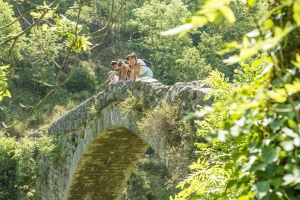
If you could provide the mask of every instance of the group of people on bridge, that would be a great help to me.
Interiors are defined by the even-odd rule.
[[[108,78],[105,82],[105,84],[109,84],[107,85],[113,84],[119,81],[134,80],[136,80],[136,78],[147,77],[153,77],[153,73],[152,71],[146,64],[142,59],[138,59],[136,54],[134,53],[133,53],[125,57],[126,60],[111,61],[110,66],[114,69],[108,73]]]

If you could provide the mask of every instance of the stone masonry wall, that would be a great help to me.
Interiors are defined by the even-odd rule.
[[[45,179],[40,186],[39,191],[43,200],[78,200],[76,199],[89,200],[101,199],[108,200],[119,199],[127,181],[134,167],[149,146],[164,159],[164,154],[165,142],[160,139],[147,139],[138,129],[136,122],[140,120],[142,115],[134,109],[125,115],[122,111],[120,103],[126,99],[129,91],[140,100],[145,110],[155,108],[164,99],[169,103],[178,103],[181,113],[194,111],[198,105],[204,105],[211,104],[211,101],[203,101],[204,95],[212,89],[208,88],[198,88],[202,81],[197,81],[186,83],[177,83],[171,86],[164,85],[152,78],[143,78],[136,81],[128,81],[125,83],[120,82],[109,86],[106,90],[95,95],[68,112],[53,122],[48,126],[34,132],[29,136],[37,136],[41,134],[51,135],[58,138],[63,147],[63,157],[59,163],[53,163],[49,161],[45,155],[41,155],[43,164],[45,169]]]

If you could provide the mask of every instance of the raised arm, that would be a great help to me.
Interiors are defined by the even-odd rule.
[[[126,77],[129,69],[129,66],[127,65],[125,65],[123,69],[123,73],[121,79],[122,81],[126,81]]]
[[[114,72],[110,74],[110,75],[106,81],[103,83],[107,84],[111,81],[118,72],[116,71],[114,71]]]

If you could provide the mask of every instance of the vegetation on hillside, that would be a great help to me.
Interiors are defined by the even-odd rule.
[[[183,190],[170,199],[236,199],[240,200],[251,199],[261,199],[265,200],[282,199],[295,200],[300,198],[299,185],[299,126],[300,122],[299,113],[299,94],[300,90],[299,83],[299,41],[295,39],[299,37],[300,5],[299,1],[266,1],[268,8],[268,12],[265,18],[261,18],[252,13],[255,23],[254,29],[245,35],[240,43],[236,41],[225,44],[225,48],[219,53],[234,52],[224,61],[230,64],[241,63],[240,69],[235,70],[234,84],[229,84],[222,74],[213,71],[206,80],[206,84],[210,84],[214,89],[206,98],[214,98],[215,102],[211,108],[202,108],[198,114],[198,135],[210,141],[206,144],[197,144],[200,153],[199,160],[190,166],[193,173],[177,186]],[[194,25],[204,25],[210,22],[218,23],[222,15],[230,22],[235,22],[236,18],[230,7],[232,0],[223,0],[221,4],[216,5],[214,0],[208,0],[188,22]],[[249,10],[255,5],[256,0],[249,0],[245,2]],[[201,154],[207,147],[212,147],[213,154]]]
[[[128,182],[125,199],[164,199],[171,194],[171,199],[236,199],[240,200],[255,199],[299,199],[299,160],[298,149],[300,145],[299,88],[299,69],[300,63],[299,44],[300,5],[298,1],[218,0],[197,1],[183,0],[171,0],[123,1],[119,2],[98,0],[74,2],[44,2],[39,1],[34,4],[29,1],[7,2],[0,1],[0,119],[9,125],[18,123],[10,128],[0,130],[0,199],[12,199],[33,198],[38,180],[34,173],[39,163],[31,163],[36,148],[57,158],[57,150],[51,145],[52,137],[34,141],[21,138],[30,132],[50,122],[85,99],[104,88],[110,61],[119,59],[134,51],[141,58],[145,58],[151,61],[153,65],[154,77],[165,84],[202,79],[214,89],[206,98],[214,98],[214,104],[210,107],[203,107],[192,116],[198,127],[197,136],[188,155],[194,162],[189,167],[191,174],[185,178],[178,176],[177,180],[183,180],[178,186],[179,191],[158,190],[165,181],[152,182],[169,176],[158,161],[143,159]],[[145,116],[145,120],[156,120],[150,116],[154,114],[165,119],[166,127],[160,127],[162,133],[177,141],[176,151],[169,150],[175,154],[184,148],[187,141],[181,140],[188,131],[163,112],[166,108],[150,111]],[[184,30],[180,35],[162,36],[161,32],[179,26],[179,28],[165,33],[173,33]],[[158,176],[153,172],[154,168],[162,173]],[[139,194],[136,187],[143,188]],[[20,116],[25,116],[27,120],[21,120]],[[186,24],[181,26],[183,17]],[[69,7],[73,9],[61,9]]]

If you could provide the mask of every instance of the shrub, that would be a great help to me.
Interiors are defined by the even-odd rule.
[[[160,135],[164,139],[166,140],[166,157],[168,158],[169,168],[172,172],[172,178],[169,182],[170,187],[172,187],[174,182],[176,182],[181,179],[184,175],[188,173],[188,165],[190,161],[194,159],[194,135],[192,130],[193,128],[191,121],[187,121],[183,123],[179,122],[181,118],[180,109],[176,103],[172,105],[163,100],[161,104],[152,110],[147,111],[144,118],[141,121],[137,122],[139,128],[145,137],[150,138]]]
[[[72,76],[70,80],[66,83],[66,87],[69,91],[74,92],[78,92],[86,90],[93,92],[95,91],[96,85],[97,83],[95,74],[91,69],[83,67],[80,66],[75,68]]]
[[[132,173],[127,183],[125,190],[126,193],[122,193],[124,197],[125,195],[125,199],[152,199],[163,200],[168,199],[169,196],[176,192],[172,189],[166,189],[165,184],[170,177],[167,169],[165,165],[154,158],[142,158],[138,163]]]
[[[54,68],[51,66],[47,67],[39,68],[29,68],[27,67],[23,69],[24,70],[18,72],[14,79],[16,86],[20,86],[25,87],[29,89],[33,89],[33,90],[38,92],[42,95],[45,95],[47,92],[47,86],[46,86],[41,83],[40,83],[36,81],[40,81],[38,76],[37,75],[39,72],[42,76],[44,81],[49,84],[53,84],[55,80],[55,75]]]
[[[16,160],[12,159],[14,155],[14,151],[16,147],[15,143],[14,138],[10,138],[6,137],[1,133],[0,134],[0,199],[16,199],[16,191],[14,187],[14,186],[16,182]]]

